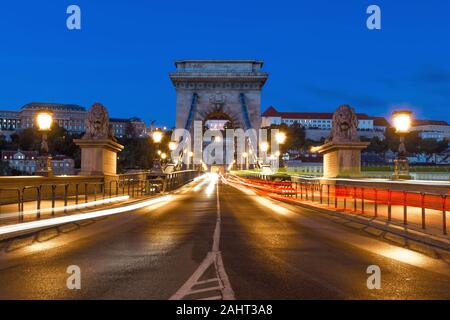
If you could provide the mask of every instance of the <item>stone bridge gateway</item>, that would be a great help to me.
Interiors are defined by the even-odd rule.
[[[210,129],[221,130],[228,128],[248,130],[249,129],[259,129],[261,124],[261,91],[268,77],[268,73],[261,71],[264,62],[256,60],[180,60],[175,62],[176,71],[169,74],[171,80],[176,90],[176,127],[190,131],[193,138],[194,122],[201,121],[203,125]],[[195,157],[200,160],[202,150],[197,149]],[[194,144],[204,146],[205,141],[192,141]],[[233,143],[231,140],[225,143]]]

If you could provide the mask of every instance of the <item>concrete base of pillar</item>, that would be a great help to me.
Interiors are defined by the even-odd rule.
[[[347,177],[357,177],[361,175],[361,151],[366,148],[370,144],[367,142],[343,142],[337,143],[331,142],[321,146],[316,149],[319,153],[323,154],[324,160],[323,167],[324,177],[328,178]]]
[[[110,139],[95,140],[77,139],[73,142],[81,148],[81,170],[80,175],[95,176],[115,176],[117,172],[117,152],[123,150],[124,146]]]

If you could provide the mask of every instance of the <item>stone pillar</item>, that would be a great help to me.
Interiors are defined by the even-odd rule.
[[[101,175],[106,176],[117,176],[117,152],[123,150],[124,146],[110,139],[75,139],[73,142],[81,148],[81,170],[80,175],[97,176]]]
[[[323,155],[324,159],[323,166],[323,174],[326,178],[349,177],[356,177],[361,175],[361,151],[367,147],[370,144],[366,142],[356,142],[336,143],[330,142],[319,147],[315,150]]]
[[[331,134],[324,145],[314,148],[314,151],[323,154],[324,160],[323,167],[324,177],[328,178],[345,177],[356,177],[361,175],[361,151],[366,148],[371,143],[365,142],[360,142],[357,131],[358,127],[358,122],[356,114],[353,108],[345,104],[338,107],[333,115]]]

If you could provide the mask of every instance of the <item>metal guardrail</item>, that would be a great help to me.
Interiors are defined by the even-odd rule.
[[[196,177],[200,175],[202,172],[194,170],[182,170],[184,171],[179,171],[167,174],[164,181],[163,187],[163,191],[171,191],[191,181]]]
[[[168,174],[162,179],[151,179],[147,172],[120,175],[117,180],[97,182],[47,183],[17,187],[0,187],[0,226],[7,219],[9,223],[13,220],[20,222],[24,222],[24,212],[33,212],[35,219],[41,219],[43,210],[49,213],[50,217],[54,217],[58,202],[65,215],[68,211],[67,208],[68,204],[75,205],[82,203],[86,204],[93,201],[128,195],[132,198],[136,198],[154,195],[161,192],[171,191],[191,181],[202,172],[191,170],[186,170]],[[12,214],[16,218],[9,219]],[[26,218],[31,218],[28,214]],[[8,215],[8,219],[3,218]],[[46,205],[45,209],[42,204]]]
[[[114,180],[107,182],[84,182],[61,184],[41,184],[34,186],[28,186],[13,188],[0,188],[0,217],[1,219],[3,214],[12,212],[5,212],[5,207],[11,207],[17,204],[17,217],[19,222],[24,221],[24,212],[32,210],[35,214],[35,219],[40,219],[44,201],[48,204],[47,209],[51,210],[51,217],[55,217],[55,210],[57,201],[62,202],[60,206],[64,208],[64,213],[67,213],[67,207],[69,203],[76,205],[83,203],[125,195],[133,197],[156,194],[156,189],[152,187],[149,181],[132,179],[125,179],[123,180]],[[0,222],[2,225],[2,218]]]
[[[402,210],[402,223],[406,226],[410,224],[408,210],[410,208],[419,208],[421,215],[420,227],[424,230],[428,228],[427,219],[427,210],[434,210],[441,213],[441,226],[442,234],[447,235],[447,213],[450,209],[450,202],[448,194],[440,194],[423,192],[400,190],[393,190],[388,188],[355,186],[355,185],[332,184],[314,179],[306,179],[298,178],[294,181],[276,181],[247,178],[238,178],[249,184],[266,191],[285,197],[293,197],[301,201],[306,201],[315,202],[335,210],[350,211],[354,213],[366,214],[370,214],[377,219],[380,215],[381,206],[385,207],[388,222],[393,221],[393,206],[399,206]]]

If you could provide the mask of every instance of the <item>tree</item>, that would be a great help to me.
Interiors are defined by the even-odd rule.
[[[386,139],[385,140],[381,140],[378,136],[375,136],[370,139],[362,137],[361,136],[361,141],[371,142],[365,151],[379,153],[377,154],[382,154],[389,150],[388,149],[388,143]]]
[[[40,148],[41,136],[35,128],[28,128],[21,130],[18,134],[18,148],[25,151],[39,150]]]
[[[74,144],[73,139],[81,137],[81,134],[70,134],[63,128],[56,125],[48,132],[49,153],[54,155],[58,154],[67,156],[74,159],[75,163],[75,167],[79,167],[81,160],[80,151],[79,147]],[[12,142],[7,142],[1,139],[0,142],[1,150],[15,150],[19,149],[25,151],[39,151],[41,146],[42,137],[42,133],[34,128],[28,128],[21,130],[11,136]]]
[[[418,146],[419,152],[426,153],[424,154],[430,155],[440,153],[444,151],[448,148],[448,141],[444,140],[439,141],[435,139],[431,139],[427,138],[428,139],[421,139],[421,140]]]
[[[157,156],[155,144],[153,144],[150,138],[130,138],[126,137],[119,139],[119,143],[123,144],[125,149],[118,154],[118,168],[121,173],[129,169],[148,169],[152,168],[153,163],[153,159]]]
[[[286,139],[285,150],[295,150],[300,151],[305,145],[305,130],[303,126],[297,123],[294,123],[294,124],[288,127],[287,128]]]
[[[294,151],[298,151],[302,150],[305,146],[306,141],[305,138],[305,130],[303,126],[297,123],[293,124],[289,126],[283,123],[281,124],[272,124],[268,127],[262,129],[269,129],[267,138],[270,145],[271,143],[271,135],[270,130],[276,129],[286,134],[286,140],[284,144],[280,146],[280,151],[283,152],[291,150]]]

